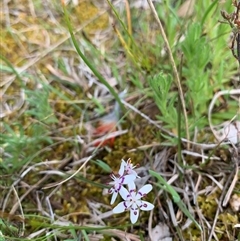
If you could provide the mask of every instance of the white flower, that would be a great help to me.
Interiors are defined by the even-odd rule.
[[[111,174],[111,178],[114,180],[108,183],[111,185],[113,185],[109,190],[109,194],[113,194],[111,200],[110,204],[112,205],[115,201],[117,197],[118,194],[123,187],[124,184],[128,184],[131,188],[132,184],[133,186],[134,180],[137,178],[133,175],[120,175],[121,173],[119,170],[119,177],[117,177],[113,174]]]
[[[141,198],[145,197],[152,189],[152,185],[151,184],[147,184],[142,187],[137,193],[135,189],[130,189],[130,191],[123,187],[122,186],[119,192],[124,201],[120,203],[113,209],[113,213],[121,213],[127,210],[130,210],[130,219],[132,223],[132,224],[136,223],[139,216],[139,209],[144,211],[148,211],[154,209],[154,205],[146,201],[142,201]]]
[[[126,163],[124,159],[122,159],[121,167],[120,165],[120,170],[121,172],[125,172],[126,174],[130,174],[134,175],[139,178],[141,178],[137,175],[136,171],[133,170],[136,166],[137,165],[133,166],[133,163],[132,165],[131,161],[130,157],[127,161]]]

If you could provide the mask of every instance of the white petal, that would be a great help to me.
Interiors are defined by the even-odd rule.
[[[132,174],[128,175],[126,175],[121,178],[124,178],[123,183],[123,184],[127,184],[134,181],[136,178],[136,176]]]
[[[138,202],[139,202],[138,200],[137,204],[141,210],[146,211],[152,210],[154,207],[154,205],[149,202],[145,201],[141,201],[141,202],[140,206]]]
[[[129,194],[128,190],[124,187],[122,186],[120,190],[119,191],[120,194],[123,199],[126,200]]]
[[[130,219],[132,224],[136,223],[139,216],[139,209],[138,208],[136,209],[131,209],[130,212]]]
[[[148,185],[145,185],[137,192],[136,199],[140,199],[145,195],[149,193],[152,189],[152,185],[150,184],[146,184]]]
[[[118,172],[121,177],[124,173],[125,168],[126,164],[126,163],[122,158],[122,161],[120,167],[119,172]]]
[[[112,205],[115,201],[117,197],[118,194],[119,193],[114,191],[112,195],[111,201],[110,204]]]
[[[115,183],[115,181],[112,181],[107,184],[109,185],[114,185]]]
[[[134,181],[129,182],[127,183],[129,191],[130,190],[135,190],[136,189],[136,185],[135,185]]]
[[[126,209],[124,203],[125,202],[123,202],[119,203],[113,210],[113,213],[121,213],[125,211]]]
[[[126,200],[124,203],[126,209],[129,209],[131,207],[133,202],[131,201]]]
[[[140,176],[138,176],[136,171],[132,170],[131,169],[131,173],[129,173],[137,177],[138,178],[140,178]]]

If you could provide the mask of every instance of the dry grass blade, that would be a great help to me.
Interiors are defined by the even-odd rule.
[[[93,157],[93,155],[92,155],[90,156],[89,156],[85,162],[79,167],[77,171],[76,171],[70,176],[66,179],[56,184],[50,185],[43,187],[41,188],[43,189],[47,189],[61,185],[66,182],[70,180],[71,179],[80,172]]]
[[[114,229],[109,229],[111,230],[102,231],[102,233],[105,233],[109,235],[109,234],[113,236],[115,236],[121,239],[121,240],[132,241],[141,241],[141,240],[137,235],[125,232],[120,230]]]
[[[234,177],[230,186],[228,190],[222,203],[222,206],[225,207],[226,207],[227,203],[228,205],[229,200],[234,188],[235,188],[236,184],[238,180],[239,170],[238,164],[236,164],[235,172]]]

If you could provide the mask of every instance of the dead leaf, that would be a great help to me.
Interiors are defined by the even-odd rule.
[[[180,7],[177,12],[177,15],[180,17],[185,18],[189,17],[193,14],[195,2],[195,0],[186,0]]]
[[[164,223],[160,223],[152,229],[151,238],[152,241],[172,241],[172,239],[171,235],[169,231],[169,227],[165,224]]]
[[[234,144],[237,144],[240,139],[240,121],[235,121],[233,122],[227,121],[223,123],[222,128],[217,131],[216,132],[216,137],[219,142],[221,142],[225,140],[229,141]]]
[[[230,205],[233,211],[236,212],[240,211],[240,197],[236,194],[234,194],[231,198],[229,204],[230,202]]]

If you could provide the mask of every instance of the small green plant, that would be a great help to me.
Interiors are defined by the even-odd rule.
[[[212,11],[216,4],[216,0],[202,17],[204,21],[200,22],[194,22],[190,25],[187,26],[185,33],[183,33],[183,40],[175,44],[173,51],[180,51],[182,54],[183,63],[180,68],[181,74],[181,84],[184,91],[184,97],[188,114],[189,129],[192,137],[195,128],[202,129],[208,126],[207,116],[208,108],[211,99],[217,89],[223,89],[228,77],[222,73],[231,73],[234,69],[233,61],[228,65],[226,65],[224,58],[227,58],[227,54],[225,50],[226,42],[222,35],[226,29],[224,26],[214,24],[210,21],[214,30],[204,35],[205,25],[212,13]],[[174,88],[172,73],[166,70],[162,70],[161,72],[149,78],[149,83],[154,93],[154,98],[160,111],[159,119],[162,120],[166,128],[175,129],[177,125],[177,93]],[[177,18],[175,14],[173,18]],[[170,29],[169,25],[166,29]],[[186,136],[186,135],[183,131],[183,135]]]
[[[149,83],[154,93],[154,99],[161,113],[161,114],[157,116],[160,120],[164,122],[166,127],[170,129],[175,129],[177,126],[177,121],[178,115],[176,106],[177,98],[177,93],[171,92],[172,85],[173,81],[171,75],[166,75],[162,73],[159,73],[149,80]]]
[[[17,120],[12,123],[3,123],[0,144],[4,151],[4,161],[0,164],[11,173],[15,172],[18,170],[31,159],[32,156],[45,145],[53,143],[51,139],[48,135],[48,126],[57,122],[57,120],[54,115],[51,107],[48,101],[48,93],[46,89],[36,91],[26,90],[26,102],[30,108],[23,114],[27,119],[30,115],[33,122],[31,122],[25,127]]]

